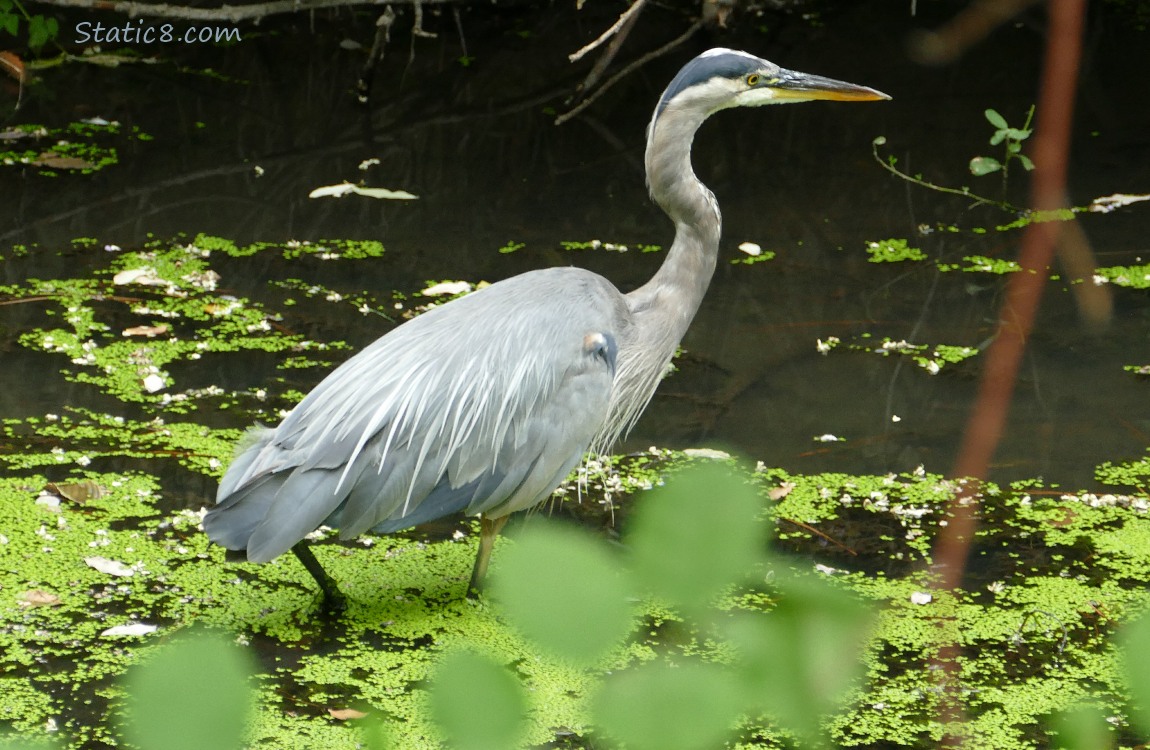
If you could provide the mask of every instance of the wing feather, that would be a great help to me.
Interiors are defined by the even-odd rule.
[[[385,335],[331,373],[275,429],[264,432],[230,466],[204,527],[213,539],[227,538],[233,548],[247,547],[249,554],[266,560],[285,551],[322,523],[340,527],[343,536],[354,536],[372,527],[394,530],[462,509],[502,515],[542,501],[580,459],[594,436],[602,431],[612,399],[614,364],[586,350],[586,337],[593,332],[622,339],[630,322],[624,297],[600,276],[580,269],[566,268],[533,272],[509,279],[428,312]]]

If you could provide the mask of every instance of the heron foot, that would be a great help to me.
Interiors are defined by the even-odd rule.
[[[477,598],[482,589],[495,539],[507,521],[508,516],[491,519],[485,515],[481,515],[481,533],[479,547],[471,578],[468,587],[466,596],[470,599]]]
[[[339,589],[333,578],[325,571],[304,541],[300,541],[290,549],[316,582],[322,595],[322,609],[326,614],[333,615],[341,613],[347,609],[347,598]]]

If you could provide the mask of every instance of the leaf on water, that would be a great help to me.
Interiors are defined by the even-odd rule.
[[[153,393],[162,390],[166,387],[166,383],[163,377],[157,374],[153,373],[143,378],[142,383],[144,389],[149,393]]]
[[[429,702],[432,715],[453,750],[503,750],[519,746],[528,706],[519,682],[507,669],[488,658],[471,652],[459,651],[445,657],[436,671],[430,691]]]
[[[122,335],[126,337],[135,336],[145,336],[150,338],[159,335],[165,334],[170,330],[170,326],[166,324],[158,325],[143,325],[126,328],[122,331]]]
[[[732,458],[731,454],[721,450],[705,448],[686,448],[681,452],[685,455],[694,458],[713,460],[726,460]]]
[[[117,637],[130,636],[135,637],[147,635],[155,632],[158,628],[158,626],[146,623],[129,623],[124,625],[116,626],[106,629],[99,634],[104,637]]]
[[[1150,200],[1150,194],[1120,194],[1116,193],[1108,196],[1099,197],[1093,200],[1088,209],[1093,212],[1108,213],[1118,208],[1133,204],[1138,202]]]
[[[770,489],[767,494],[770,499],[776,501],[783,499],[791,493],[795,488],[796,484],[792,482],[783,482],[783,483]]]
[[[357,719],[361,719],[369,715],[365,712],[349,708],[338,709],[328,708],[328,712],[331,717],[337,720],[341,721]]]
[[[549,652],[581,665],[594,664],[622,641],[631,629],[633,621],[628,589],[619,576],[619,560],[603,542],[577,530],[546,523],[541,520],[524,530],[514,546],[501,553],[499,573],[493,577],[493,594],[517,629]]]
[[[352,194],[379,199],[408,200],[417,199],[417,196],[402,190],[392,190],[380,188],[371,188],[363,187],[347,182],[339,184],[319,187],[312,190],[309,194],[308,198],[335,197],[341,197]]]
[[[59,155],[54,152],[48,151],[40,154],[29,162],[33,165],[57,169],[71,169],[75,170],[94,169],[97,165],[92,162],[76,157]]]
[[[155,286],[165,286],[169,283],[158,277],[156,269],[145,266],[122,270],[113,276],[113,284],[120,285],[137,284]]]
[[[120,577],[131,577],[135,575],[136,571],[132,568],[119,561],[100,556],[84,557],[84,562],[90,567],[104,574]]]
[[[424,296],[436,296],[455,295],[465,293],[472,290],[472,285],[465,281],[453,281],[451,282],[443,282],[431,285],[419,293]]]
[[[60,597],[55,594],[41,589],[35,589],[22,592],[17,596],[18,605],[22,607],[55,606],[62,604]]]
[[[91,480],[84,480],[74,483],[46,483],[45,491],[77,504],[100,498],[107,494],[106,488]]]

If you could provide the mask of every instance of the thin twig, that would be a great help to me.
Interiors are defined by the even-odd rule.
[[[42,4],[48,6],[111,11],[125,14],[132,18],[143,16],[158,18],[174,18],[188,20],[223,20],[235,22],[243,20],[254,20],[277,14],[305,12],[329,8],[382,4],[380,0],[278,0],[241,6],[225,5],[204,8],[162,3],[137,2],[133,0],[42,0]],[[424,4],[452,4],[461,0],[418,0]],[[387,5],[414,4],[417,0],[388,0]]]
[[[592,103],[601,95],[625,77],[643,65],[666,54],[685,42],[702,27],[702,22],[696,20],[682,35],[661,47],[641,57],[627,66],[597,89],[594,94],[585,99],[569,111],[557,117],[555,124],[560,125],[573,118]]]
[[[588,53],[604,43],[608,38],[617,33],[627,21],[641,10],[647,0],[636,0],[627,10],[623,12],[612,26],[605,31],[595,40],[574,53],[569,55],[569,62],[576,62]]]
[[[613,36],[610,42],[594,64],[583,80],[576,88],[574,96],[565,103],[569,104],[576,99],[585,95],[585,93],[594,89],[603,75],[615,59],[630,33],[638,18],[638,14],[629,16],[620,28],[619,32]]]

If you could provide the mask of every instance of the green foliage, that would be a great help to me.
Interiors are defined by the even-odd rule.
[[[197,632],[182,637],[160,648],[158,652],[129,671],[124,680],[127,696],[123,735],[133,744],[142,748],[163,748],[167,750],[201,750],[208,747],[218,750],[238,750],[243,747],[246,729],[254,708],[254,692],[248,683],[256,669],[248,652],[212,633]]]
[[[784,571],[782,562],[766,555],[759,492],[730,465],[712,460],[691,465],[648,495],[634,513],[626,538],[630,552],[622,573],[630,585],[620,585],[621,573],[603,548],[573,530],[550,529],[527,535],[501,561],[496,589],[509,620],[545,649],[590,665],[630,629],[628,590],[646,592],[686,615],[684,625],[698,629],[699,642],[678,658],[645,658],[639,665],[607,674],[591,705],[593,723],[607,735],[632,750],[693,750],[714,747],[730,734],[739,717],[766,713],[796,735],[815,741],[820,729],[820,717],[833,708],[859,676],[858,656],[866,640],[868,613],[855,599],[825,582]],[[768,598],[746,588],[755,577],[770,581]],[[747,592],[732,609],[730,596],[739,591]],[[571,601],[565,600],[566,586],[575,587]]]
[[[1004,155],[1001,161],[992,157],[984,156],[977,156],[972,159],[969,166],[971,173],[976,176],[981,176],[1002,170],[1004,185],[1011,161],[1017,161],[1027,172],[1034,169],[1034,163],[1021,152],[1023,142],[1034,132],[1029,128],[1034,112],[1034,107],[1030,106],[1025,123],[1022,128],[1014,128],[1009,125],[1003,116],[993,109],[987,109],[984,113],[985,117],[996,130],[989,140],[990,146],[1004,144]]]
[[[469,651],[458,651],[445,657],[437,668],[429,698],[431,712],[453,750],[505,750],[519,746],[523,733],[526,702],[518,681],[496,661]]]
[[[654,662],[611,675],[605,682],[593,706],[596,722],[606,734],[630,750],[704,750],[721,746],[738,716],[741,700],[739,685],[731,671],[718,664],[690,660],[675,664]]]
[[[1056,713],[1053,720],[1054,740],[1052,747],[1062,750],[1108,750],[1112,745],[1111,733],[1102,711],[1095,705],[1084,704],[1067,710]]]
[[[39,14],[30,15],[19,0],[0,0],[0,31],[6,32],[12,36],[18,36],[22,19],[27,23],[28,45],[34,52],[38,52],[49,42],[53,42],[57,39],[59,32],[59,26],[57,20],[53,17]]]
[[[1139,616],[1124,627],[1120,637],[1120,646],[1122,650],[1122,662],[1130,692],[1131,720],[1144,737],[1150,737],[1150,610],[1142,612]]]
[[[628,591],[619,575],[619,560],[604,543],[576,530],[554,526],[535,525],[524,533],[515,546],[504,553],[501,562],[502,570],[514,572],[495,576],[493,594],[521,631],[549,653],[583,666],[593,665],[620,644],[632,627],[632,608],[627,601]]]
[[[754,521],[760,506],[756,491],[729,467],[719,462],[708,462],[676,477],[673,485],[656,489],[635,512],[629,531],[630,560],[636,581],[643,591],[668,602],[700,620],[705,619],[716,598],[731,585],[742,583],[753,572],[765,540],[765,527]]]

